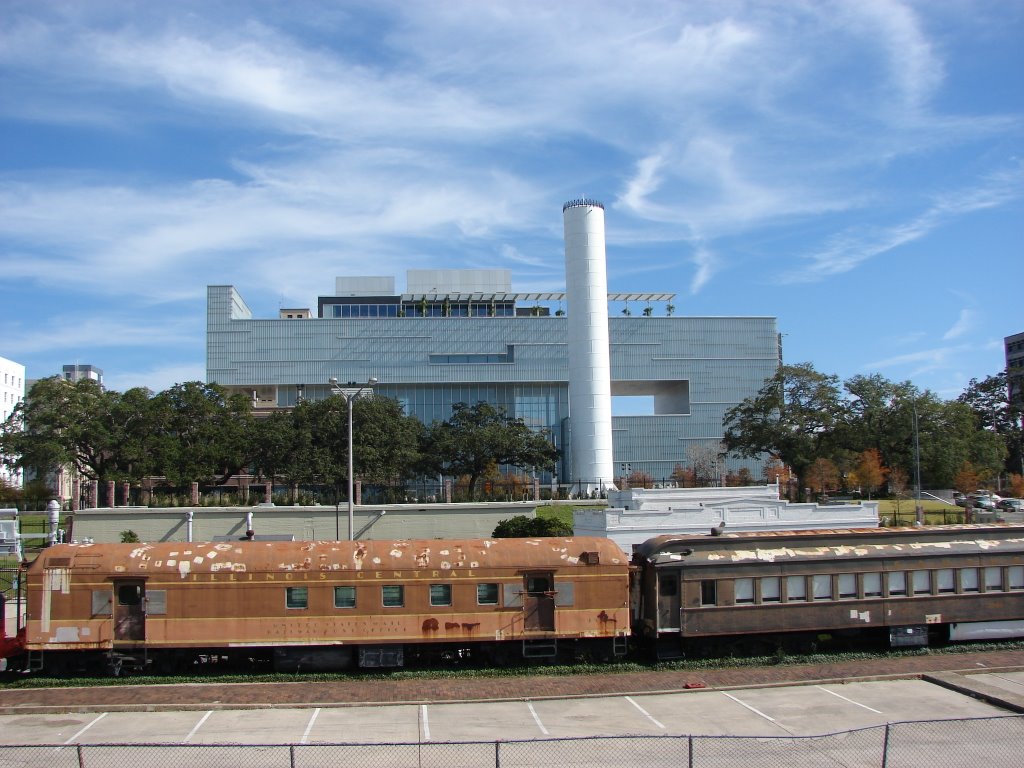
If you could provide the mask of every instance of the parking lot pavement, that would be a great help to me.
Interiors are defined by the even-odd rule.
[[[1002,710],[980,701],[918,680],[907,680],[829,685],[802,686],[797,690],[783,688],[746,690],[728,692],[739,702],[771,720],[775,735],[815,735],[878,725],[892,722],[983,717],[1005,714]],[[734,728],[731,735],[749,735]]]
[[[322,708],[307,736],[307,743],[323,743],[356,742],[360,743],[419,742],[420,724],[420,709],[418,705],[388,705],[381,706]],[[292,742],[300,742],[302,732],[293,736]]]
[[[207,744],[230,743],[255,744],[298,743],[313,710],[297,709],[252,709],[248,710],[215,710],[208,713],[192,712],[197,724],[184,741],[190,744]]]
[[[509,741],[569,737],[651,735],[807,736],[834,733],[892,722],[1004,716],[1007,711],[962,693],[917,679],[776,687],[494,702],[240,709],[0,716],[0,744],[138,743],[201,744],[407,743],[457,741]],[[990,674],[992,684],[1024,687],[1024,673]]]
[[[1004,673],[992,673],[972,674],[969,677],[1007,691],[1018,696],[1024,696],[1024,672],[1008,672]]]

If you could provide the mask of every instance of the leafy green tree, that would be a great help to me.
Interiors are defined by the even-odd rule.
[[[19,466],[42,478],[66,466],[73,467],[81,477],[92,480],[138,481],[155,469],[152,462],[155,428],[149,390],[137,387],[124,393],[100,388],[96,382],[86,379],[73,383],[54,377],[37,382],[4,426],[0,441],[6,464]]]
[[[741,456],[755,458],[770,454],[791,467],[798,479],[801,492],[806,486],[806,475],[813,461],[830,447],[833,429],[842,411],[842,405],[837,376],[818,373],[810,362],[781,367],[756,395],[746,399],[726,412],[723,425],[725,432],[723,440],[726,450]]]
[[[412,476],[421,459],[421,447],[426,430],[420,419],[405,414],[400,403],[396,399],[376,395],[372,397],[356,399],[353,412],[354,434],[359,439],[354,439],[354,463],[359,475],[367,482],[381,484],[396,482]]]
[[[1000,472],[1004,466],[1006,451],[1005,441],[995,432],[978,428],[976,416],[966,404],[956,401],[947,401],[937,405],[934,416],[933,431],[927,435],[922,430],[921,439],[922,473],[922,485],[930,484],[936,487],[955,487],[954,477],[964,462],[970,462],[978,473],[986,482]]]
[[[175,385],[153,397],[154,415],[161,435],[155,447],[157,464],[170,482],[177,485],[193,482],[223,482],[248,466],[251,453],[252,417],[250,400],[240,393],[230,395],[219,385],[193,381]]]
[[[255,423],[253,463],[254,472],[266,477],[279,477],[293,484],[323,483],[333,485],[341,496],[341,489],[347,486],[348,460],[348,416],[346,399],[339,397],[330,397],[319,401],[304,401],[290,412],[277,412]],[[379,396],[358,397],[353,404],[353,467],[355,475],[365,482],[383,484],[399,481],[414,474],[424,427],[418,419],[404,414],[400,405],[395,399]]]
[[[883,462],[907,464],[908,458],[907,447],[913,444],[908,436],[913,428],[912,405],[922,399],[922,394],[909,382],[893,383],[879,374],[868,376],[854,376],[842,383],[845,394],[842,416],[836,426],[834,439],[836,444],[857,454],[867,450],[877,449]],[[900,461],[895,461],[897,456],[902,457]]]
[[[293,412],[276,411],[263,418],[254,418],[250,429],[250,471],[257,478],[273,480],[281,475],[290,483],[300,483],[304,481],[292,473],[293,466],[309,468],[304,449],[308,442],[297,426],[297,422],[301,420],[301,414],[306,407],[306,403],[300,403]]]
[[[970,407],[976,418],[980,428],[996,433],[1003,438],[1006,448],[1006,471],[1024,473],[1024,435],[1022,431],[1022,408],[1018,403],[1009,403],[1009,393],[1006,371],[990,376],[980,381],[972,378],[964,392],[956,400]]]
[[[429,472],[468,477],[470,497],[475,498],[477,480],[493,465],[505,465],[522,469],[533,467],[547,469],[554,465],[558,453],[544,432],[534,432],[520,419],[510,417],[501,409],[482,401],[472,406],[462,403],[454,404],[452,416],[446,422],[436,422],[427,429],[424,436],[424,468]]]
[[[99,395],[99,389],[93,381],[85,380],[72,385],[57,376],[37,381],[5,421],[0,436],[0,450],[5,465],[11,469],[20,468],[41,477],[54,473],[64,466],[81,467],[75,447],[80,440],[80,432],[88,409],[83,402]]]
[[[522,538],[545,537],[569,537],[573,535],[572,526],[565,522],[556,518],[540,517],[529,517],[525,515],[522,515],[499,521],[492,534],[493,538]]]

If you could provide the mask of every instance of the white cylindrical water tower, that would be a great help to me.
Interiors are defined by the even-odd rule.
[[[614,487],[610,381],[610,365],[604,213],[603,204],[595,200],[579,199],[563,204],[563,217],[566,265],[569,375],[569,409],[571,424],[572,478],[590,492]]]

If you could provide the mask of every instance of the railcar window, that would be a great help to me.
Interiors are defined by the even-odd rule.
[[[961,592],[979,592],[979,586],[978,569],[974,568],[962,568],[959,572],[961,588]]]
[[[931,594],[931,575],[929,571],[921,570],[916,570],[912,572],[912,578],[913,594]]]
[[[452,606],[452,589],[450,584],[432,584],[430,587],[430,606]]]
[[[289,609],[304,609],[308,608],[308,587],[286,587],[286,607]]]
[[[888,586],[888,594],[891,596],[903,596],[907,595],[906,576],[905,572],[891,572],[887,574]]]
[[[862,577],[864,593],[865,598],[878,597],[882,595],[881,573],[865,573]]]
[[[812,577],[813,595],[813,599],[817,601],[824,600],[830,600],[832,597],[832,579],[830,574],[816,574]]]
[[[807,597],[806,586],[806,577],[802,576],[787,576],[787,601],[806,601]]]
[[[147,590],[146,595],[146,613],[149,615],[167,615],[166,604],[167,590]]]
[[[954,569],[938,569],[935,573],[937,588],[938,593],[951,593],[955,591]]]
[[[94,590],[91,594],[91,607],[93,616],[105,615],[108,616],[112,615],[112,594],[109,588],[106,590]]]
[[[1008,570],[1009,584],[1009,589],[1014,590],[1019,590],[1024,589],[1024,566],[1010,566]]]
[[[526,581],[526,591],[529,593],[542,593],[552,591],[550,576],[544,575],[528,575]]]
[[[985,573],[985,585],[986,591],[997,591],[1002,590],[1002,568],[997,566],[995,567],[987,567],[984,569]]]
[[[713,606],[717,604],[717,583],[713,580],[701,580],[701,606]]]
[[[760,579],[761,599],[761,603],[781,602],[781,581],[779,577],[763,577]]]
[[[336,586],[334,589],[334,608],[356,608],[356,590],[354,586]]]
[[[857,598],[857,585],[856,574],[850,573],[838,574],[839,599],[853,599]]]
[[[141,586],[135,585],[122,585],[118,587],[118,604],[127,606],[140,605],[142,598],[142,590]]]
[[[382,585],[382,603],[384,607],[404,607],[404,587],[401,585]]]
[[[754,602],[754,583],[752,578],[740,578],[735,580],[734,584],[735,590],[735,604],[749,604]]]
[[[664,597],[675,597],[678,593],[678,580],[674,577],[661,577],[658,582],[659,592],[659,596]]]
[[[477,585],[477,602],[481,605],[497,605],[499,596],[498,593],[498,583],[485,583]]]

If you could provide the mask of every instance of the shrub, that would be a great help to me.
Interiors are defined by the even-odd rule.
[[[531,517],[520,515],[499,522],[491,535],[496,538],[562,537],[561,536],[573,536],[572,526],[561,520],[547,517]]]

